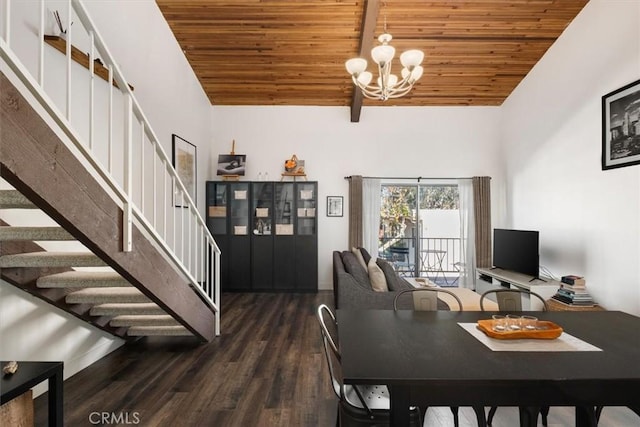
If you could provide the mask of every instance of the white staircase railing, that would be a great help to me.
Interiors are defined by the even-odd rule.
[[[65,142],[100,180],[124,211],[123,238],[123,251],[131,251],[131,231],[134,220],[157,243],[185,276],[193,288],[210,306],[215,313],[215,334],[220,335],[220,251],[201,216],[135,98],[132,89],[117,65],[85,8],[81,0],[65,0],[30,2],[0,0],[3,17],[0,38],[0,55],[5,65],[9,67],[40,105],[56,123],[69,139]],[[65,57],[53,48],[47,48],[45,26],[53,33],[57,25],[53,18],[55,10],[47,10],[47,5],[66,8],[59,16],[61,22],[67,22],[65,32],[55,39],[65,50]],[[71,51],[77,46],[73,54],[88,52],[88,69],[78,64]],[[104,67],[107,71],[106,83],[96,74],[96,67]],[[62,91],[58,82],[61,68],[65,74],[66,90]],[[115,135],[125,135],[121,140]],[[37,45],[37,56],[33,51]]]

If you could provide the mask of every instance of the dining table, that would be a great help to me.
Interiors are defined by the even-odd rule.
[[[478,321],[491,319],[492,315],[507,313],[472,311],[352,310],[338,309],[336,313],[344,382],[348,384],[379,384],[388,386],[390,397],[390,426],[409,426],[409,406],[470,406],[476,408],[499,406],[519,406],[521,426],[536,426],[537,411],[525,412],[525,408],[540,408],[546,406],[575,406],[575,426],[596,426],[595,408],[605,406],[627,406],[640,415],[640,318],[620,311],[562,312],[523,312],[517,314],[537,316],[540,320],[561,328],[561,335],[555,339],[493,339],[477,329]],[[484,425],[485,421],[478,415],[478,425]]]

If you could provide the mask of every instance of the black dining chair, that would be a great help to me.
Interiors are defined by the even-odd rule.
[[[417,311],[437,311],[439,306],[438,293],[443,293],[452,296],[457,303],[459,311],[463,311],[463,304],[457,295],[450,291],[439,287],[433,287],[431,288],[420,288],[403,290],[396,295],[393,305],[394,311],[398,311],[401,302],[403,306],[408,306]],[[484,426],[485,416],[484,407],[474,407],[479,426]],[[455,427],[459,427],[459,407],[453,405],[450,409],[453,415]],[[410,303],[408,305],[406,300],[412,296]],[[425,415],[427,409],[425,407]],[[406,301],[399,301],[402,299]]]
[[[332,388],[339,400],[336,426],[389,425],[390,417],[390,400],[388,388],[383,385],[354,385],[344,384],[342,375],[341,356],[337,341],[337,325],[335,315],[327,305],[323,304],[317,308],[317,316],[320,326],[324,349],[328,365]],[[415,427],[422,427],[421,411],[416,407],[410,407],[410,426]]]
[[[604,406],[596,406],[594,409],[595,425],[597,426],[600,420],[602,412],[604,408]],[[639,408],[627,407],[630,409],[639,416],[640,416],[640,406]]]
[[[486,311],[484,305],[484,300],[494,294],[500,311],[505,311],[518,312],[522,311],[522,298],[527,296],[531,299],[532,297],[540,301],[542,305],[542,311],[547,311],[548,307],[544,298],[535,292],[512,288],[508,289],[493,289],[485,292],[481,295],[480,302],[481,311]],[[544,406],[539,409],[543,426],[548,426],[548,420],[549,406]],[[491,426],[497,407],[491,407],[487,416],[487,425]],[[537,418],[537,414],[538,410],[533,411],[532,408],[520,408],[521,411],[525,411],[528,418]]]

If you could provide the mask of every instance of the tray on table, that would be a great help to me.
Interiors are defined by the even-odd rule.
[[[478,320],[476,327],[488,336],[492,338],[508,340],[509,339],[545,339],[549,340],[558,338],[562,334],[563,330],[560,326],[550,321],[537,321],[537,329],[533,330],[517,330],[497,331],[493,330],[493,320],[489,319],[487,320]]]

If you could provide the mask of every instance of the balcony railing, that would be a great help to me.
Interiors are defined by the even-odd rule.
[[[450,286],[456,283],[460,273],[461,259],[461,238],[429,238],[384,238],[379,240],[379,256],[391,262],[399,273],[406,276],[419,277],[428,277],[440,284]]]

